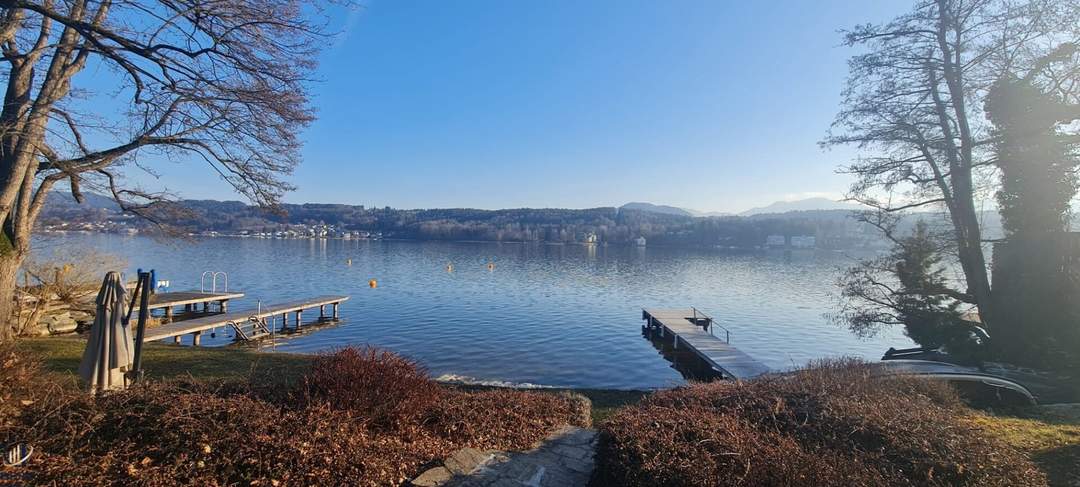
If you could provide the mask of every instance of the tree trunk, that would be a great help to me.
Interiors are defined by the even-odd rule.
[[[985,328],[993,334],[995,324],[990,280],[983,248],[978,215],[974,205],[973,188],[970,173],[954,176],[953,184],[956,201],[954,222],[957,226],[958,254],[965,276],[967,292],[974,297],[978,307],[980,320]]]
[[[15,300],[18,271],[26,255],[9,247],[0,252],[0,343],[8,342],[15,338],[18,318],[15,314],[16,309]]]

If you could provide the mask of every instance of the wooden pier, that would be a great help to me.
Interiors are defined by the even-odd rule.
[[[240,292],[209,293],[194,291],[187,291],[183,292],[173,292],[155,293],[150,296],[148,308],[152,311],[156,309],[164,309],[165,322],[172,322],[174,315],[174,307],[184,306],[184,312],[190,312],[197,311],[200,304],[203,312],[211,312],[211,304],[216,304],[219,312],[224,313],[228,311],[228,302],[233,299],[238,299],[244,297],[244,293]],[[139,306],[135,305],[133,312],[137,313]]]
[[[152,341],[173,338],[177,344],[183,335],[193,335],[193,345],[199,346],[202,332],[222,327],[232,327],[244,340],[267,335],[273,331],[263,325],[265,318],[282,316],[282,330],[288,324],[289,314],[294,314],[294,329],[299,330],[303,324],[303,311],[318,308],[320,320],[330,319],[337,320],[339,316],[339,303],[349,300],[349,296],[334,295],[317,297],[279,304],[264,306],[259,310],[251,310],[226,313],[175,322],[146,330],[144,341]],[[326,306],[332,306],[331,316],[326,314]]]
[[[694,308],[686,309],[644,309],[642,317],[650,328],[658,331],[663,336],[671,336],[675,348],[687,347],[724,377],[739,380],[748,379],[768,373],[771,369],[729,344],[731,335],[726,330],[722,330],[723,337],[716,336],[718,325],[709,317]]]

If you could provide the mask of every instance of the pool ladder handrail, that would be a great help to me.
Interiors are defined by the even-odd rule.
[[[211,275],[211,284],[212,286],[211,293],[216,293],[216,284],[218,276],[223,276],[224,280],[222,292],[227,293],[228,291],[228,276],[227,272],[221,271],[206,271],[202,273],[200,281],[200,293],[206,293],[205,288],[205,282],[207,275]]]

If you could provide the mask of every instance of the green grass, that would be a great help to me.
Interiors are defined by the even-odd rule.
[[[209,380],[245,378],[253,374],[272,370],[286,380],[299,377],[308,367],[313,357],[309,355],[278,353],[264,353],[240,347],[195,347],[150,343],[146,343],[143,352],[143,366],[147,378],[165,380],[186,377]],[[74,379],[86,344],[85,340],[73,337],[53,337],[49,338],[26,338],[19,341],[20,346],[40,356],[47,370],[59,376]]]
[[[312,359],[311,355],[260,352],[248,348],[235,346],[219,347],[195,347],[156,343],[146,343],[144,348],[143,367],[147,378],[165,380],[189,377],[203,380],[240,379],[272,371],[274,376],[285,383],[298,379],[307,369]],[[77,382],[77,370],[85,345],[85,340],[75,337],[23,338],[18,344],[42,358],[46,369],[73,384]],[[648,392],[595,389],[541,389],[545,392],[554,392],[568,390],[582,394],[592,401],[592,422],[597,423],[608,417],[619,407],[636,402]]]
[[[997,415],[978,413],[972,420],[990,434],[1000,438],[1016,448],[1027,453],[1047,476],[1052,486],[1071,486],[1080,485],[1080,404],[1065,404],[1059,405],[1038,406],[1020,411],[1014,415]]]
[[[613,414],[618,408],[636,403],[649,393],[645,391],[628,390],[584,389],[565,389],[565,390],[579,393],[589,398],[592,403],[592,419],[594,425],[604,420]]]

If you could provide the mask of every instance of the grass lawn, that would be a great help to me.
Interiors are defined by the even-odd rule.
[[[191,376],[200,379],[236,379],[271,370],[280,378],[287,382],[299,378],[306,370],[311,360],[311,355],[279,353],[266,353],[243,347],[200,347],[180,346],[155,342],[144,344],[143,367],[148,378],[171,379]],[[24,338],[19,341],[20,346],[35,353],[41,357],[47,370],[62,377],[73,384],[77,382],[77,370],[85,345],[85,340],[77,337],[51,337],[47,338]],[[592,414],[594,423],[603,420],[619,407],[636,402],[648,392],[594,389],[572,389],[589,398],[593,403]],[[542,389],[543,392],[560,391],[563,389]]]
[[[307,355],[276,353],[263,353],[240,347],[194,347],[170,345],[159,343],[145,343],[143,351],[143,367],[148,378],[161,379],[170,379],[190,376],[201,379],[215,379],[242,378],[256,372],[271,370],[284,375],[286,379],[299,377],[307,368],[312,358]],[[85,346],[85,340],[76,337],[22,338],[19,345],[39,355],[43,360],[47,370],[73,381],[77,379],[77,371]]]
[[[999,437],[1015,447],[1027,453],[1032,459],[1046,474],[1052,486],[1071,486],[1080,485],[1080,404],[1063,404],[1040,406],[1024,410],[1015,415],[1001,415],[979,414],[974,417],[975,422],[991,434]]]

